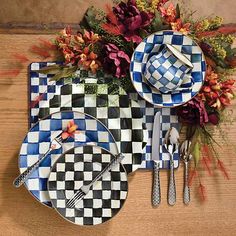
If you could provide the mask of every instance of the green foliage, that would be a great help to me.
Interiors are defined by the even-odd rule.
[[[193,152],[192,153],[194,157],[195,166],[197,166],[199,162],[201,156],[200,147],[200,143],[198,142],[196,142],[193,148]]]
[[[149,30],[153,33],[158,31],[170,29],[170,25],[165,24],[161,15],[159,11],[157,10],[155,10],[155,16],[152,22]]]
[[[180,18],[181,14],[180,13],[180,7],[178,3],[176,6],[176,17],[177,19]]]
[[[73,75],[76,71],[77,70],[77,66],[63,66],[55,64],[55,65],[48,66],[34,71],[43,74],[48,74],[55,75],[49,79],[51,80],[49,81],[57,81],[63,78],[65,78],[72,77]]]

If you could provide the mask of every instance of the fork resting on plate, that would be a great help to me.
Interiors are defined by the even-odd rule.
[[[122,161],[125,156],[123,156],[125,155],[121,153],[117,155],[116,155],[106,167],[87,185],[84,185],[77,191],[76,192],[66,203],[67,207],[72,208],[87,195],[90,189],[103,175],[111,170],[114,166]]]
[[[17,188],[21,186],[39,166],[42,161],[46,158],[48,154],[52,152],[54,150],[61,148],[62,144],[65,140],[66,139],[63,139],[61,135],[63,133],[61,132],[57,137],[53,139],[50,145],[50,147],[47,151],[46,153],[41,156],[40,157],[38,161],[33,164],[33,165],[29,167],[14,180],[13,185]]]

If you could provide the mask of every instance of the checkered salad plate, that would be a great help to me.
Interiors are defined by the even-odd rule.
[[[105,174],[102,177],[98,182],[93,185],[87,195],[72,208],[67,208],[66,203],[82,186],[90,183],[94,177],[98,175],[114,157],[111,153],[104,149],[94,146],[83,146],[81,147],[77,147],[70,150],[61,156],[53,166],[48,181],[48,191],[54,208],[62,217],[71,222],[80,225],[96,225],[104,222],[115,216],[123,206],[127,196],[128,188],[127,175],[124,167],[122,164],[118,164]]]
[[[116,155],[119,151],[112,135],[102,123],[89,115],[78,112],[63,111],[65,112],[61,112],[55,113],[36,123],[30,130],[26,136],[21,147],[19,157],[19,164],[20,172],[22,173],[33,164],[49,149],[51,141],[61,132],[65,129],[69,121],[73,120],[78,127],[78,131],[75,135],[74,139],[70,138],[66,143],[63,143],[62,148],[52,151],[34,172],[30,176],[25,185],[32,195],[40,202],[48,206],[51,206],[51,204],[47,189],[47,182],[51,167],[61,154],[74,147],[84,145],[88,143],[92,143],[102,147],[110,151]]]
[[[135,89],[141,97],[150,103],[160,107],[173,107],[178,106],[188,101],[198,93],[203,84],[205,76],[206,68],[206,64],[204,56],[200,48],[190,37],[186,36],[181,33],[172,31],[161,31],[153,34],[149,36],[140,43],[137,47],[134,52],[131,60],[130,71],[131,79]],[[186,57],[188,58],[193,65],[193,68],[191,72],[191,75],[193,79],[193,84],[191,88],[187,90],[180,91],[176,91],[171,93],[164,94],[159,91],[154,87],[149,84],[144,75],[146,65],[150,57],[158,53],[160,49],[164,44],[169,44],[174,46],[178,50]]]

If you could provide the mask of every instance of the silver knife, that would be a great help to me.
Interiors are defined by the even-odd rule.
[[[160,164],[160,120],[160,112],[157,112],[155,115],[154,120],[152,138],[152,149],[151,158],[153,161],[154,166],[153,171],[153,177],[152,196],[152,205],[155,207],[159,206],[159,205],[161,201],[160,182],[159,172]]]

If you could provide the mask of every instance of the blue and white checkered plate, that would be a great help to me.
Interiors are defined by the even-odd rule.
[[[118,148],[112,135],[109,131],[100,121],[89,115],[79,112],[66,111],[55,113],[45,118],[37,123],[30,129],[23,142],[20,150],[19,159],[19,164],[20,172],[23,173],[26,169],[28,167],[35,163],[39,158],[42,155],[49,149],[51,141],[61,132],[65,129],[69,121],[73,120],[78,126],[78,132],[76,133],[74,138],[70,138],[64,143],[60,149],[52,151],[40,165],[39,168],[34,171],[25,184],[26,187],[35,198],[40,202],[48,206],[51,206],[51,204],[47,189],[47,182],[50,172],[52,166],[59,157],[60,155],[68,150],[77,146],[82,146],[89,143],[95,144],[110,151],[111,153],[116,154],[118,153]]]
[[[161,31],[153,34],[149,36],[140,43],[137,47],[134,52],[131,60],[130,71],[131,79],[134,87],[140,96],[148,102],[159,107],[175,107],[185,103],[195,96],[198,93],[202,86],[204,81],[206,69],[206,64],[205,59],[203,53],[198,45],[189,37],[182,34],[178,32],[170,31]],[[144,75],[146,64],[150,56],[157,54],[163,44],[171,44],[190,60],[194,67],[191,72],[191,75],[193,79],[193,85],[191,89],[164,94],[159,91],[154,87],[149,84]]]

